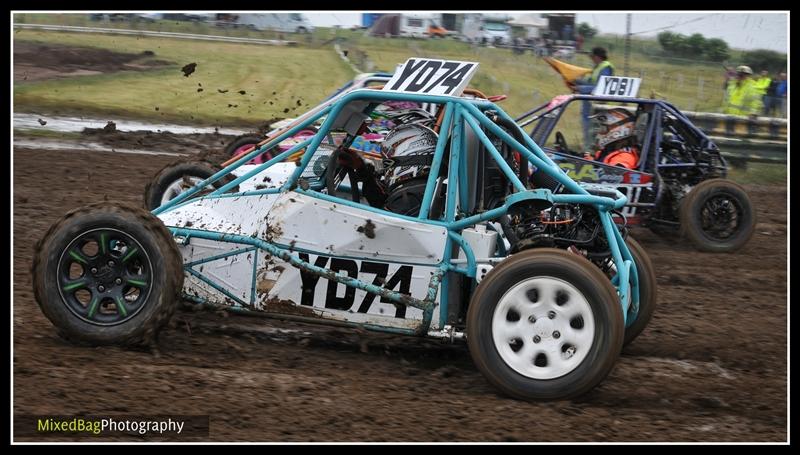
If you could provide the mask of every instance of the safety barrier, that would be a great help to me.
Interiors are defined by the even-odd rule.
[[[698,127],[708,134],[727,137],[760,139],[786,142],[787,136],[787,120],[782,118],[760,117],[755,118],[714,113],[683,111],[686,116]]]

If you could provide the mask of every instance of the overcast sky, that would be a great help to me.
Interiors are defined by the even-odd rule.
[[[684,34],[700,33],[707,37],[722,38],[733,48],[748,49],[762,48],[787,53],[788,41],[788,13],[744,13],[740,12],[724,13],[648,13],[632,13],[632,32],[641,36],[654,36],[667,27],[671,31]],[[626,13],[585,13],[577,12],[577,22],[586,22],[599,29],[601,33],[611,33],[624,34],[626,25]],[[311,22],[319,26],[327,26],[340,25],[345,27],[361,24],[361,14],[349,12],[328,12],[324,13],[305,13]]]

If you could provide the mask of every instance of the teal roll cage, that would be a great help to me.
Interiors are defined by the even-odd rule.
[[[616,190],[616,198],[594,195],[566,175],[528,135],[521,131],[522,144],[485,115],[489,112],[502,118],[510,125],[516,122],[501,109],[490,101],[455,97],[360,89],[352,92],[247,154],[152,212],[155,216],[204,199],[256,196],[291,191],[396,218],[445,227],[448,232],[442,259],[430,281],[426,297],[420,300],[399,292],[356,279],[307,262],[292,254],[293,248],[254,237],[182,227],[169,227],[174,236],[183,237],[186,242],[192,237],[251,246],[278,257],[304,271],[384,297],[394,302],[423,310],[423,318],[416,330],[351,323],[373,330],[423,335],[429,332],[437,293],[441,286],[439,328],[447,325],[449,272],[460,273],[471,279],[476,275],[477,261],[469,245],[460,234],[463,229],[504,216],[513,205],[530,200],[542,200],[552,204],[562,203],[591,205],[597,209],[617,274],[610,280],[618,292],[626,326],[630,326],[637,316],[639,304],[638,273],[631,254],[612,219],[611,212],[623,207],[628,199]],[[325,183],[301,188],[299,179],[345,106],[358,101],[367,101],[362,113],[369,114],[379,103],[387,101],[411,101],[437,104],[444,107],[444,115],[419,214],[414,218],[320,192]],[[480,213],[458,217],[457,206],[464,207],[468,193],[465,129],[468,125],[516,190],[507,197],[502,206]],[[528,189],[506,162],[486,134],[483,127],[519,153],[540,172],[546,172],[572,194],[555,194],[546,189]],[[200,198],[189,199],[264,152],[324,117],[325,119],[315,135]],[[231,193],[227,192],[304,148],[299,164],[284,184],[279,188]],[[449,141],[450,150],[444,213],[438,220],[430,218],[430,208]],[[185,264],[187,271],[229,297],[235,295],[191,268],[196,262]],[[455,248],[465,252],[466,264],[460,267],[452,263],[452,254]],[[255,291],[255,265],[252,284]],[[235,298],[236,303],[245,304],[241,299]]]

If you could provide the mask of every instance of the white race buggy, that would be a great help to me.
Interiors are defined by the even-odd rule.
[[[467,340],[474,361],[489,381],[507,394],[524,399],[564,399],[583,394],[599,383],[611,370],[623,346],[639,335],[650,318],[655,304],[656,281],[647,254],[612,223],[612,214],[627,202],[620,193],[579,184],[568,178],[494,102],[458,97],[477,68],[477,63],[409,58],[382,90],[356,90],[287,129],[282,134],[150,213],[139,208],[103,203],[75,210],[53,225],[38,245],[33,267],[35,296],[41,308],[65,338],[93,344],[137,344],[151,342],[175,310],[179,298],[244,311],[256,311],[309,322],[328,322],[402,334]],[[412,101],[438,104],[445,112],[431,144],[403,157],[385,149],[385,159],[376,166],[355,165],[346,148],[363,130],[372,110],[385,101]],[[319,133],[233,179],[231,173],[255,157],[324,116]],[[528,163],[564,187],[559,194],[531,187]],[[329,131],[344,131],[348,138],[339,146],[322,145]],[[297,151],[304,151],[300,162],[284,162]],[[381,187],[388,175],[405,177]],[[392,209],[391,201],[402,201],[403,213]],[[389,192],[381,199],[370,193],[376,188]],[[261,182],[258,189],[240,185],[253,180]],[[415,165],[419,172],[396,172]]]

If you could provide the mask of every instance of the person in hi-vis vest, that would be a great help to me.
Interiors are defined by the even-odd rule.
[[[762,92],[756,82],[752,78],[753,72],[751,68],[745,65],[737,67],[737,78],[729,82],[725,98],[723,102],[723,114],[742,116],[757,116],[763,107],[762,96]]]
[[[590,57],[595,65],[588,77],[576,80],[573,89],[575,93],[584,94],[591,94],[598,82],[601,76],[613,76],[614,72],[614,67],[608,60],[607,50],[599,46],[592,49]],[[584,142],[583,146],[585,151],[591,150],[592,140],[590,129],[591,103],[585,100],[582,104],[581,114],[583,126]]]

